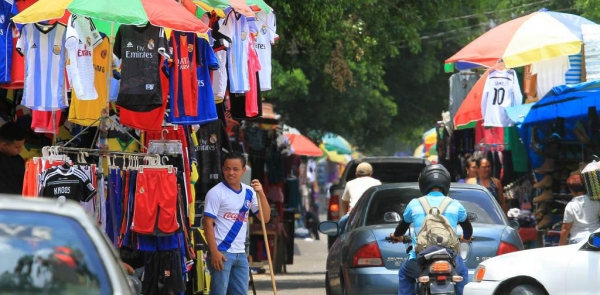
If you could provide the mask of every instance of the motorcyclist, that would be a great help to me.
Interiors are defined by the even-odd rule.
[[[422,224],[426,217],[426,213],[417,198],[409,202],[403,214],[403,218],[396,228],[395,232],[390,235],[393,240],[401,242],[403,240],[403,236],[409,228],[411,223],[414,224],[413,249],[409,254],[409,258],[405,261],[399,271],[399,288],[398,295],[404,295],[415,294],[415,287],[416,280],[421,274],[421,268],[416,258],[416,254],[414,250],[416,246],[416,235],[419,231]],[[427,165],[420,173],[418,181],[420,190],[432,207],[436,207],[440,205],[444,197],[448,195],[451,181],[450,173],[440,164]],[[467,242],[471,240],[473,229],[471,224],[467,218],[467,212],[460,202],[453,200],[442,214],[448,219],[449,224],[455,229],[459,223],[463,231],[461,242]],[[458,295],[462,295],[464,287],[468,279],[468,270],[461,256],[457,252],[455,256],[456,264],[456,272],[464,278],[462,282],[457,282],[455,288]]]

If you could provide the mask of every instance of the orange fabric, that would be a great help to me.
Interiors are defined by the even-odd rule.
[[[169,173],[168,169],[162,168],[145,168],[137,173],[137,185],[135,193],[135,210],[131,230],[141,234],[156,234],[158,232],[167,234],[173,233],[179,229],[179,225],[177,221],[177,203],[178,195],[176,174],[174,169]]]

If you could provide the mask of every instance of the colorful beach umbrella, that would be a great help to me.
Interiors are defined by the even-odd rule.
[[[199,19],[187,10],[180,4],[174,1],[150,0],[105,0],[101,1],[93,0],[40,0],[11,19],[16,23],[33,23],[61,18],[69,12],[79,15],[90,17],[96,20],[104,21],[118,24],[141,25],[149,23],[156,26],[186,32],[198,32],[203,33],[207,32],[209,28]]]
[[[308,138],[302,134],[284,133],[284,137],[285,136],[290,145],[292,154],[313,157],[319,157],[323,156],[323,151]]]
[[[571,14],[547,11],[538,11],[502,24],[486,32],[463,48],[453,56],[446,60],[446,63],[469,63],[493,67],[501,58],[508,68],[519,67],[543,60],[561,56],[576,54],[581,51],[582,40],[581,25],[595,23],[585,18]]]
[[[322,137],[322,141],[324,146],[327,151],[334,151],[340,154],[348,155],[352,153],[352,147],[348,141],[342,137],[336,134],[328,133]]]
[[[469,128],[475,128],[477,122],[483,119],[481,108],[481,104],[484,86],[488,76],[491,69],[488,69],[480,78],[475,84],[463,101],[456,113],[453,119],[454,123],[454,129],[459,130]]]

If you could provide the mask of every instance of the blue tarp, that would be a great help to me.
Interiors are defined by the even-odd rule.
[[[572,85],[566,85],[554,87],[551,92],[542,99],[532,105],[530,110],[525,117],[522,123],[524,126],[537,124],[554,120],[558,118],[575,118],[587,116],[589,107],[596,107],[597,110],[600,110],[600,81],[593,81]]]

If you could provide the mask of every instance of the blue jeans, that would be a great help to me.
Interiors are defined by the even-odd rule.
[[[420,276],[421,272],[420,266],[416,259],[407,259],[403,264],[399,271],[399,286],[398,295],[411,295],[415,294],[416,284],[416,279]],[[456,270],[457,274],[463,277],[463,281],[455,284],[456,295],[462,295],[465,286],[468,282],[468,269],[464,263],[463,259],[460,255],[456,255]]]
[[[248,293],[249,277],[249,265],[246,253],[235,253],[220,252],[226,257],[227,261],[223,261],[224,270],[216,271],[210,262],[210,253],[207,259],[207,265],[211,275],[210,294],[213,295],[245,295]]]

